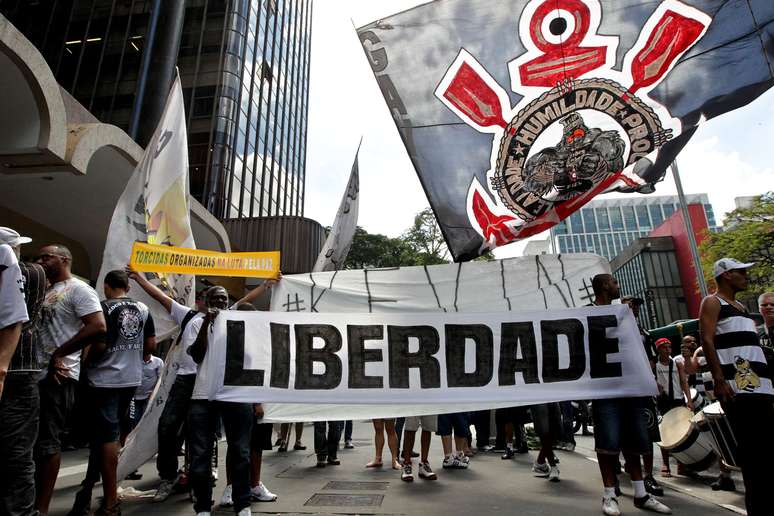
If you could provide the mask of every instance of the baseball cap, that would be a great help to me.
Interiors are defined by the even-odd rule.
[[[754,266],[756,262],[747,263],[743,263],[736,260],[732,258],[722,258],[715,262],[713,268],[713,277],[717,278],[719,276],[726,272],[733,270],[742,269],[747,269]]]
[[[629,295],[621,297],[621,303],[631,303],[636,305],[640,305],[644,304],[644,300],[641,298]]]
[[[656,340],[655,345],[657,349],[662,346],[668,346],[671,348],[672,344],[670,340],[665,337],[663,337]]]
[[[33,240],[28,237],[19,235],[19,233],[12,229],[7,227],[0,226],[0,244],[6,244],[12,247],[15,247],[24,244],[29,243]]]

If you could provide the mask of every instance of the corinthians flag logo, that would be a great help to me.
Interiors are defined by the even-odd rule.
[[[774,2],[770,0],[435,0],[358,28],[358,37],[455,261],[467,261],[492,248],[545,231],[603,192],[652,193],[673,159],[689,141],[698,124],[749,103],[774,84]]]
[[[699,10],[675,0],[663,1],[643,26],[636,43],[626,54],[622,71],[614,70],[617,38],[597,34],[602,14],[598,0],[534,0],[525,7],[519,23],[528,52],[508,63],[512,89],[524,98],[513,108],[505,91],[476,59],[463,48],[435,91],[435,96],[474,130],[494,134],[491,167],[487,174],[489,192],[476,178],[470,184],[467,202],[468,219],[484,240],[482,248],[491,248],[544,231],[572,213],[596,195],[612,189],[638,190],[647,183],[632,170],[634,163],[658,149],[681,129],[679,120],[672,117],[666,108],[644,97],[666,77],[676,61],[703,36],[712,19]]]

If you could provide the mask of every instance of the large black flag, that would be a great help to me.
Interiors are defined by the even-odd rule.
[[[774,0],[438,0],[359,28],[359,37],[455,260],[469,260],[484,251],[546,230],[602,192],[614,190],[649,194],[700,122],[749,103],[774,83]]]

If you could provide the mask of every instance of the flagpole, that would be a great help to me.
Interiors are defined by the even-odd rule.
[[[683,219],[686,229],[696,272],[699,289],[702,297],[706,297],[708,293],[697,244],[689,212],[682,185],[676,160],[671,163],[671,168],[678,194],[679,202],[681,208]]]

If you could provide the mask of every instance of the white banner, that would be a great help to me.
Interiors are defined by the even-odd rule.
[[[359,167],[358,163],[359,145],[358,147],[348,183],[338,211],[330,232],[313,268],[315,272],[339,270],[343,267],[345,261],[353,240],[357,225],[359,202]]]
[[[274,313],[223,311],[213,325],[207,355],[200,369],[194,397],[236,402],[289,402],[330,405],[324,417],[329,420],[348,419],[348,411],[336,411],[335,404],[371,404],[369,418],[383,417],[379,404],[410,404],[445,405],[456,412],[460,404],[474,404],[479,411],[495,404],[532,404],[564,400],[655,395],[657,390],[636,324],[628,305],[613,305],[538,312],[359,314]]]
[[[184,104],[179,75],[170,90],[162,117],[142,157],[118,201],[111,220],[98,279],[97,291],[102,296],[102,284],[105,274],[111,270],[122,269],[129,263],[133,242],[138,241],[187,248],[195,248],[189,213],[188,154]],[[159,275],[148,273],[149,279],[177,301],[191,307],[194,301],[193,275]],[[158,341],[170,336],[178,329],[167,313],[141,289],[136,288],[131,291],[131,297],[147,304],[153,315]]]

